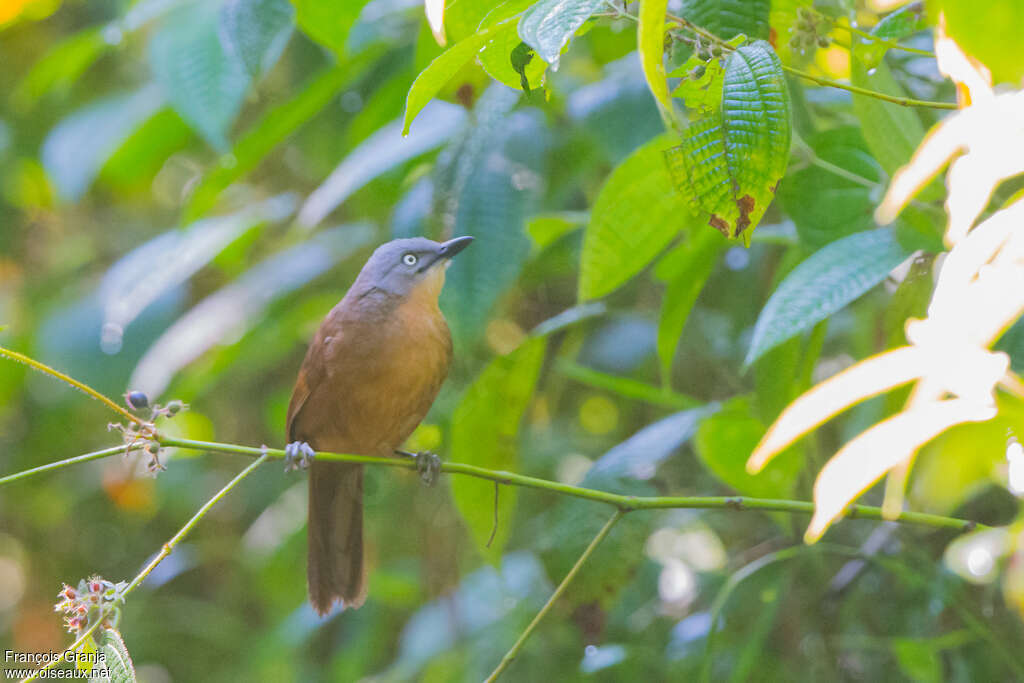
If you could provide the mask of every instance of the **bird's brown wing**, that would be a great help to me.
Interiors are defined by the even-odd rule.
[[[317,385],[326,375],[324,346],[325,340],[329,338],[321,328],[315,336],[308,349],[295,384],[288,408],[286,423],[286,433],[289,442],[303,439],[296,432],[295,428],[297,419]]]

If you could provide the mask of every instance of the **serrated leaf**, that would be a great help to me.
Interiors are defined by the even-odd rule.
[[[657,349],[661,367],[663,384],[669,387],[672,374],[672,366],[683,330],[697,297],[711,274],[722,251],[728,246],[720,234],[708,230],[698,229],[692,231],[685,241],[662,258],[655,271],[658,278],[668,284],[663,296],[658,328]]]
[[[637,274],[655,258],[684,227],[693,224],[694,219],[685,200],[674,188],[662,158],[664,151],[676,138],[663,134],[642,146],[620,164],[609,176],[593,204],[582,247],[579,286],[579,299],[586,300],[607,295]]]
[[[765,432],[767,426],[753,414],[750,398],[745,396],[731,400],[717,412],[703,419],[694,438],[694,449],[701,462],[721,481],[743,495],[774,498],[791,498],[803,463],[796,450],[786,451],[773,460],[765,470],[755,476],[746,472],[746,459]]]
[[[605,0],[540,0],[522,14],[517,26],[517,31],[521,40],[535,50],[538,56],[557,70],[560,54],[571,38],[593,13],[605,6]]]
[[[116,629],[106,628],[100,628],[97,646],[97,651],[103,655],[103,662],[93,666],[89,680],[106,683],[136,683],[136,674],[133,662],[121,634]]]
[[[171,104],[184,120],[218,150],[224,151],[228,148],[227,133],[241,106],[251,80],[241,60],[225,51],[219,36],[219,9],[217,3],[195,3],[186,5],[168,15],[149,41],[149,62],[156,81],[162,85]]]
[[[545,353],[546,341],[544,337],[531,337],[510,354],[493,359],[468,389],[452,415],[451,454],[455,461],[493,469],[515,471],[519,458],[517,438],[520,423],[533,394]],[[492,483],[467,477],[453,477],[452,492],[455,503],[481,553],[492,563],[499,559],[511,529],[516,497],[516,487],[502,487],[497,501],[498,519],[494,527],[495,487]],[[493,529],[494,540],[487,546]]]
[[[745,365],[749,365],[765,352],[791,337],[800,333],[839,310],[884,279],[889,272],[909,256],[908,252],[901,246],[890,228],[881,228],[854,234],[831,243],[813,254],[790,273],[771,296],[761,312],[755,327]]]
[[[488,40],[506,25],[516,19],[509,18],[484,29],[461,40],[433,60],[417,77],[410,88],[407,98],[402,131],[403,135],[408,134],[411,124],[418,114],[459,71],[487,44]]]
[[[765,39],[769,38],[769,11],[772,0],[684,0],[680,14],[695,24],[707,30],[720,38],[728,40],[739,34],[744,34],[752,38]]]
[[[669,95],[663,56],[665,47],[664,41],[667,6],[668,0],[639,0],[637,50],[640,56],[642,70],[648,85],[658,105],[659,110],[666,125],[670,125],[674,119],[672,105]]]
[[[359,17],[368,0],[290,0],[296,10],[296,21],[300,29],[312,39],[339,55],[344,54],[349,31]]]
[[[220,38],[227,51],[242,62],[251,76],[256,77],[270,69],[277,61],[291,36],[295,23],[295,7],[287,0],[226,0],[221,7],[218,25]]]
[[[688,60],[670,75],[682,77],[676,89],[672,92],[672,96],[682,99],[686,108],[702,116],[713,114],[721,108],[725,71],[719,59],[703,60],[694,53]],[[694,72],[701,74],[695,77]]]
[[[339,66],[329,67],[312,78],[294,98],[267,112],[264,117],[243,134],[233,148],[229,156],[218,161],[202,178],[191,195],[184,213],[186,221],[194,220],[213,208],[220,193],[232,183],[257,167],[260,162],[284,140],[307,121],[321,111],[339,91],[362,73],[360,65],[352,62]]]
[[[781,184],[778,195],[782,207],[795,223],[801,243],[815,249],[842,237],[874,227],[873,213],[877,199],[872,199],[872,190],[864,184],[813,164],[790,174]],[[874,183],[882,182],[882,170],[867,149],[859,127],[845,126],[822,131],[808,140],[815,156],[833,166]]]
[[[158,87],[149,85],[134,93],[111,96],[89,104],[66,117],[48,134],[41,151],[41,161],[62,200],[75,201],[84,194],[108,159],[144,121],[150,118],[163,106],[165,101]]]
[[[684,132],[682,144],[666,152],[665,157],[676,186],[682,194],[688,197],[705,220],[728,237],[749,236],[771,202],[777,182],[783,175],[788,164],[790,140],[789,97],[780,62],[769,44],[760,40],[742,46],[730,53],[726,60],[721,109],[689,124]]]

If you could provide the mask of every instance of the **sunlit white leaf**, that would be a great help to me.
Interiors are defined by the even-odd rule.
[[[910,458],[919,447],[950,427],[966,422],[989,420],[996,415],[995,407],[980,406],[963,398],[931,403],[924,407],[900,413],[868,429],[846,445],[829,460],[819,474],[814,486],[815,511],[805,537],[810,542],[817,540],[834,520],[842,515],[847,505],[884,475],[886,471]]]

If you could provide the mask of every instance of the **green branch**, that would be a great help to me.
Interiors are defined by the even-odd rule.
[[[24,478],[37,474],[79,463],[103,458],[120,453],[126,452],[130,447],[126,444],[97,451],[50,463],[9,475],[0,478],[0,485],[6,484]]]
[[[959,107],[954,103],[919,100],[910,98],[894,96],[844,83],[830,79],[813,75],[807,72],[782,64],[782,69],[789,73],[824,86],[845,90],[857,94],[871,97],[903,106],[911,106],[950,110],[954,110]],[[731,51],[736,49],[714,34],[682,17],[667,13],[666,18],[670,21],[714,43],[725,50]]]
[[[93,388],[69,376],[23,354],[0,346],[0,355],[24,364],[35,370],[53,377],[69,385],[102,403],[130,421],[141,426],[147,423]]]
[[[612,516],[593,539],[555,590],[549,599],[522,633],[513,646],[505,655],[499,664],[487,679],[485,683],[493,683],[504,671],[518,655],[525,642],[539,623],[563,594],[582,566],[597,547],[609,533],[611,529],[625,514],[625,510],[619,509]]]
[[[265,454],[247,466],[217,493],[205,503],[173,537],[163,545],[160,551],[139,573],[119,595],[122,599],[138,587],[159,564],[171,554],[177,544],[186,537],[200,520],[208,513],[210,509],[226,495],[241,481],[260,465],[268,459]],[[91,626],[78,637],[63,653],[22,681],[24,683],[35,680],[44,672],[53,668],[63,661],[69,654],[76,651],[110,615],[116,608],[116,603],[98,616]]]

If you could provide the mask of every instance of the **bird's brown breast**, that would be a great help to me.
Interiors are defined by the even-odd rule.
[[[357,301],[345,299],[325,320],[307,354],[289,411],[290,439],[308,441],[318,450],[388,456],[405,440],[427,413],[447,374],[452,352],[450,332],[435,302],[418,297],[409,297],[381,315],[369,315],[357,309]]]

